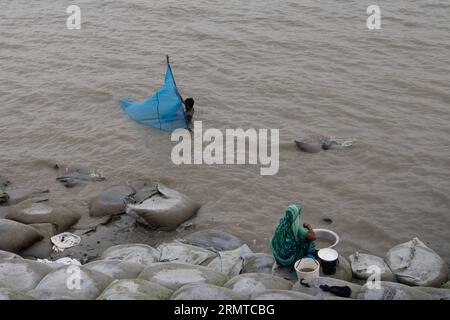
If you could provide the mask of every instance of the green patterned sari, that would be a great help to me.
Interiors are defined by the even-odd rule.
[[[300,205],[290,205],[287,209],[284,216],[280,221],[270,242],[270,247],[277,263],[283,266],[291,266],[298,260],[306,256],[315,252],[316,241],[307,241],[307,230],[300,225],[300,218],[303,207]]]

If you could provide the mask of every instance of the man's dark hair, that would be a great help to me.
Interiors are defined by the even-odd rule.
[[[185,101],[185,105],[189,108],[192,108],[193,107],[195,102],[193,98],[187,98]]]

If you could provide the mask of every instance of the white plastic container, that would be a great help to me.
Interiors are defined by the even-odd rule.
[[[300,260],[299,260],[295,263],[294,267],[297,273],[298,280],[304,279],[308,279],[317,278],[320,276],[320,264],[317,260],[310,258],[304,258]],[[304,270],[306,269],[311,269],[310,271]]]
[[[326,229],[313,229],[317,239],[318,243],[318,249],[329,248],[334,248],[339,242],[339,236],[333,231]],[[327,245],[321,245],[322,242],[327,243]]]

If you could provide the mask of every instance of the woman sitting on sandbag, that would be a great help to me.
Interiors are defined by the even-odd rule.
[[[314,231],[309,224],[303,224],[303,228],[300,224],[300,217],[303,206],[291,204],[287,209],[284,216],[280,221],[270,242],[270,246],[275,259],[279,265],[286,266],[292,266],[297,261],[309,255],[312,257],[316,250],[316,239]]]

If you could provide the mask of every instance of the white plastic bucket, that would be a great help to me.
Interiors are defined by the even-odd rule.
[[[304,258],[300,260],[299,260],[295,263],[294,267],[297,273],[298,280],[304,279],[308,279],[317,278],[320,276],[320,264],[317,260],[310,258]],[[312,269],[310,270],[304,270],[306,269]]]
[[[318,249],[327,248],[334,248],[339,242],[339,236],[333,231],[326,229],[313,229],[317,239],[319,246],[318,244]],[[327,241],[325,242],[330,244],[328,245],[322,246],[319,244],[323,241]]]

